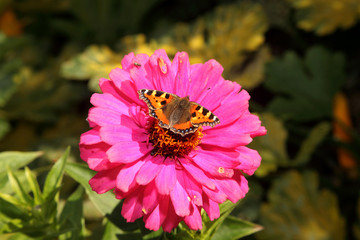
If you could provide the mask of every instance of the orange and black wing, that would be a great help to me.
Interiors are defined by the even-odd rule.
[[[138,91],[139,97],[141,100],[145,101],[149,109],[149,115],[159,120],[159,125],[162,127],[168,128],[169,121],[168,117],[164,111],[168,105],[170,103],[174,100],[178,98],[176,95],[161,91],[155,90],[142,89]]]
[[[197,127],[204,126],[210,126],[212,127],[220,123],[220,122],[219,118],[212,113],[212,112],[205,108],[194,102],[191,102],[190,113],[190,120],[193,126]]]
[[[175,133],[180,134],[183,136],[190,133],[194,133],[197,129],[199,127],[193,126],[193,125],[190,120],[190,111],[186,112],[184,112],[182,116],[177,123],[173,125],[173,126],[170,130],[174,132]]]
[[[149,109],[153,109],[153,110],[162,108],[172,101],[175,97],[178,97],[176,95],[165,92],[155,90],[141,89],[142,90],[138,90],[139,98],[147,103]]]

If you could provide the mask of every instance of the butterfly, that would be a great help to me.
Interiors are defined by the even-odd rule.
[[[144,101],[145,101],[149,109],[149,115],[159,120],[159,126],[163,128],[169,129],[173,132],[182,136],[190,133],[194,133],[200,126],[210,126],[212,127],[220,123],[220,119],[207,109],[194,102],[190,101],[188,96],[182,98],[174,94],[156,90],[142,89],[138,90],[139,98]]]

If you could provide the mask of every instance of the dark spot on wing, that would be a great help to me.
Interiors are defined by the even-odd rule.
[[[212,119],[210,120],[214,119],[214,114],[212,112],[209,117],[209,119]]]
[[[164,100],[160,102],[161,105],[165,105],[166,103],[166,101]]]
[[[204,116],[210,111],[205,108],[204,107],[202,112]]]
[[[202,107],[198,105],[195,110],[200,110],[201,108]]]
[[[165,97],[167,100],[168,98],[169,100],[170,94],[166,93]]]
[[[196,113],[194,111],[191,116],[194,117],[196,117]]]
[[[154,90],[148,90],[147,94],[150,95],[152,95],[153,91]]]
[[[157,91],[155,95],[156,97],[160,97],[163,93],[164,92],[158,91]]]

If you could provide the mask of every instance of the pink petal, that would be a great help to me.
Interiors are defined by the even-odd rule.
[[[260,126],[259,129],[251,133],[251,137],[253,138],[259,136],[263,136],[267,134],[267,131],[265,127],[264,126]]]
[[[238,168],[248,175],[252,175],[255,171],[260,165],[261,161],[261,157],[257,151],[246,147],[241,147],[237,148],[237,150],[240,154],[239,156],[239,160],[241,163]]]
[[[198,103],[213,112],[220,120],[220,122],[223,122],[224,118],[220,113],[215,110],[219,108],[220,104],[225,98],[238,92],[240,88],[238,84],[231,81],[223,80],[221,77],[222,81],[218,81],[216,85],[215,86],[211,86],[205,91],[203,93],[199,98]],[[226,109],[224,110],[228,110],[232,108],[230,104],[225,105]]]
[[[209,188],[210,189],[215,189],[215,185],[213,181],[199,168],[193,164],[189,162],[183,160],[182,165],[194,178],[196,180],[201,184]],[[191,160],[192,162],[192,159]]]
[[[232,130],[241,133],[251,134],[258,130],[261,124],[261,121],[260,121],[258,116],[251,114],[248,111],[245,113],[235,122],[232,124],[236,125],[234,129],[233,127]]]
[[[194,230],[198,230],[202,229],[202,221],[199,209],[198,208],[198,207],[193,204],[192,203],[193,209],[192,213],[184,218],[184,222],[188,225],[190,229]]]
[[[143,161],[145,161],[144,165],[140,168],[136,178],[137,183],[141,185],[145,185],[149,183],[156,177],[163,167],[163,161],[164,161],[162,157],[156,156],[154,157],[150,156]]]
[[[171,191],[174,187],[176,182],[176,174],[174,161],[172,159],[168,159],[163,163],[163,167],[158,174],[155,179],[155,182],[158,190],[160,194],[167,195],[169,195]]]
[[[240,199],[244,197],[248,190],[247,180],[245,178],[240,172],[241,171],[235,171],[234,174],[233,178],[227,179],[215,179],[218,188],[226,194],[228,199],[234,203],[235,203]]]
[[[220,119],[221,125],[221,127],[224,127],[240,118],[245,112],[248,112],[248,101],[245,101],[241,98],[236,98],[231,101],[225,102],[218,108],[214,111],[212,112]],[[242,90],[241,93],[246,91]]]
[[[218,82],[220,78],[223,71],[223,67],[215,60],[211,59],[204,64],[197,64],[191,65],[190,85],[188,93],[190,97],[191,101],[199,102],[200,96],[206,96],[207,91],[210,91],[209,86],[214,86],[216,82]]]
[[[122,86],[121,88],[121,83],[124,81],[131,81],[131,78],[129,72],[123,69],[119,68],[115,68],[114,70],[113,68],[109,74],[110,79],[114,82],[115,86],[121,91],[123,91]]]
[[[190,199],[187,193],[178,181],[177,181],[173,189],[170,194],[171,200],[174,207],[174,209],[177,215],[184,217],[190,214]]]
[[[212,221],[220,217],[220,211],[218,203],[212,200],[205,194],[204,193],[203,200],[203,207],[205,211],[206,211],[208,215],[210,220]]]
[[[99,128],[94,128],[82,134],[81,133],[80,140],[80,144],[85,144],[89,145],[99,143],[101,142],[101,139],[99,135]]]
[[[110,80],[105,78],[101,78],[99,81],[99,85],[102,92],[104,93],[108,93],[114,96],[114,97],[118,97],[119,95],[119,90],[116,88],[114,82]]]
[[[121,168],[118,175],[117,176],[116,183],[116,187],[120,190],[124,192],[127,192],[136,185],[135,177],[139,169],[144,163],[143,161],[137,161],[137,162],[131,165],[126,165],[126,167]]]
[[[155,183],[154,181],[145,186],[143,201],[143,206],[142,211],[143,211],[145,215],[151,213],[155,208],[158,204],[160,195],[159,194],[156,188]]]
[[[109,75],[111,80],[114,84],[118,91],[119,98],[123,99],[130,103],[141,104],[142,101],[138,98],[138,95],[137,90],[139,90],[136,85],[129,72],[119,68],[116,68],[111,71]]]
[[[90,169],[98,171],[105,170],[109,169],[114,167],[114,164],[110,163],[107,158],[106,153],[106,151],[109,147],[110,146],[102,142],[97,144],[89,145],[80,144],[80,155],[81,159],[87,162],[89,166]]]
[[[168,196],[164,196],[160,198],[159,204],[153,211],[150,215],[146,215],[144,218],[145,223],[145,227],[151,230],[157,231],[160,227],[164,221],[167,215],[169,203],[169,198]]]
[[[127,104],[119,100],[119,99],[108,93],[98,94],[99,93],[94,93],[91,98],[90,101],[95,107],[99,107],[109,109],[122,114],[128,115],[128,108],[129,108]]]
[[[180,182],[188,194],[189,198],[192,202],[193,203],[198,206],[202,206],[203,202],[202,201],[202,192],[201,185],[194,180],[191,175],[190,176],[187,172],[183,171],[182,174],[183,177],[181,177],[179,173],[177,176],[178,176],[179,183]]]
[[[177,226],[182,219],[182,218],[178,216],[175,212],[173,205],[170,202],[168,209],[168,213],[162,225],[163,230],[166,232],[171,232],[171,230]]]
[[[121,62],[122,69],[127,70],[133,66],[133,60],[135,56],[133,52],[130,53],[124,56]]]
[[[233,168],[239,165],[239,162],[233,160],[230,155],[225,154],[221,152],[216,152],[204,151],[199,149],[196,154],[197,155],[193,156],[193,160],[200,168],[209,173],[213,176],[224,177],[232,177],[233,175]]]
[[[183,97],[187,96],[189,85],[190,87],[190,66],[188,54],[185,52],[177,52],[175,56],[172,63],[171,67],[173,72],[176,72],[175,81],[175,94],[181,97]]]
[[[134,122],[138,127],[142,129],[146,129],[147,128],[149,116],[147,116],[140,106],[136,106],[132,105],[134,106],[130,106],[129,110],[129,114],[131,118],[132,118]]]
[[[135,192],[124,200],[121,213],[123,216],[127,221],[128,222],[133,222],[137,219],[143,216],[142,207],[142,203],[143,191],[138,191],[136,192]]]
[[[117,125],[109,125],[100,128],[100,135],[102,140],[107,143],[111,145],[113,145],[117,143],[126,141],[127,142],[135,141],[138,142],[144,142],[147,140],[148,136],[145,134],[144,129],[136,128],[138,129],[129,128],[125,126]]]
[[[203,191],[209,198],[218,203],[222,203],[227,199],[227,195],[222,191],[217,188],[214,190],[208,189],[207,187],[203,186],[202,189]]]
[[[113,163],[130,163],[135,161],[144,156],[150,152],[150,150],[147,143],[142,143],[131,141],[127,142],[120,142],[115,144],[106,152],[108,157],[109,161]]]
[[[156,52],[151,56],[149,61],[148,72],[151,72],[153,89],[157,90],[161,90],[167,92],[174,93],[175,86],[174,79],[174,75],[171,69],[171,62],[166,53],[163,49],[159,49],[161,50],[154,51]]]
[[[89,184],[91,185],[93,191],[97,192],[99,194],[105,193],[106,192],[114,188],[115,188],[117,173],[118,175],[119,170],[118,168],[114,168],[109,170],[100,171],[92,178],[89,180]]]
[[[249,134],[243,134],[238,132],[224,131],[223,129],[219,128],[215,128],[213,129],[209,129],[204,131],[206,134],[201,141],[201,144],[215,145],[215,146],[227,148],[233,148],[239,146],[243,146],[249,144],[252,140],[252,139]]]
[[[97,125],[102,126],[111,125],[120,124],[121,115],[123,115],[121,113],[113,111],[113,110],[106,109],[104,108],[94,107],[89,110],[88,118],[89,120]]]

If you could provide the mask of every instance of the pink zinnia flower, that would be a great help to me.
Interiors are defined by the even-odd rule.
[[[259,167],[261,159],[257,151],[247,148],[253,137],[266,134],[265,128],[261,126],[259,118],[248,111],[249,94],[236,83],[223,79],[221,75],[223,70],[222,66],[214,60],[201,64],[190,65],[187,53],[179,52],[171,62],[164,50],[158,50],[151,56],[131,53],[124,57],[121,63],[123,67],[112,70],[109,75],[110,79],[100,79],[101,94],[96,93],[91,96],[91,103],[95,106],[89,110],[88,121],[92,129],[82,135],[80,142],[81,158],[97,173],[89,182],[93,190],[100,194],[113,189],[117,199],[123,199],[122,215],[131,223],[142,216],[147,229],[157,230],[161,227],[168,233],[183,220],[192,230],[202,229],[201,208],[205,210],[212,221],[220,216],[219,205],[228,199],[234,203],[245,196],[248,190],[248,184],[243,173],[250,175]],[[182,136],[160,127],[157,120],[149,115],[148,107],[144,101],[139,99],[138,89],[157,90],[175,94],[181,97],[189,96],[190,100],[208,109],[219,118],[221,123],[213,127],[200,127],[196,132]]]

